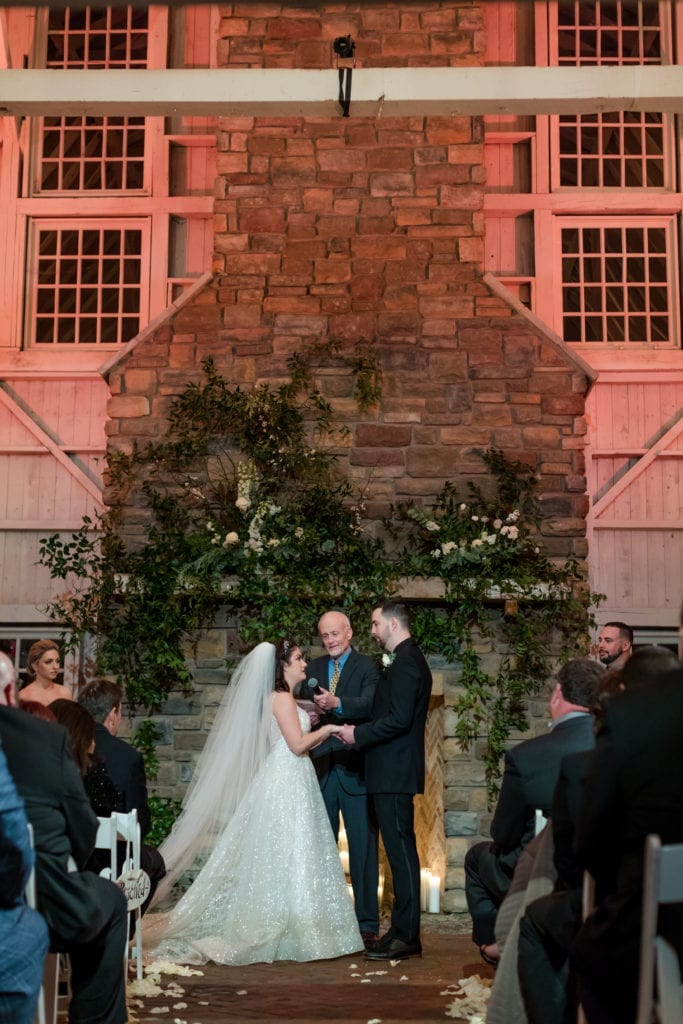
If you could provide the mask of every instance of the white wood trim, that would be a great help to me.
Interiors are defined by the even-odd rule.
[[[20,423],[27,428],[67,471],[74,479],[99,505],[103,505],[103,496],[102,489],[81,470],[64,452],[58,444],[16,403],[2,386],[0,381],[0,400],[8,409],[12,415],[18,419]]]
[[[497,276],[491,273],[486,273],[482,279],[496,295],[511,306],[517,313],[525,318],[554,348],[558,350],[566,361],[586,376],[591,383],[597,379],[598,375],[596,370],[579,355],[557,334],[541,319],[533,313],[511,293]]]
[[[170,113],[202,116],[339,115],[337,69],[214,69],[124,70],[0,69],[0,114],[20,116],[95,114],[162,116]],[[641,65],[614,67],[531,67],[355,68],[350,115],[370,116],[587,113],[615,109],[678,113],[683,105],[683,68],[677,65]]]
[[[5,531],[14,531],[29,532],[46,531],[51,534],[57,532],[78,532],[83,526],[83,520],[36,520],[23,519],[17,520],[4,520],[0,519],[0,532]],[[92,526],[92,531],[96,531],[96,526]]]
[[[172,319],[175,314],[198,294],[213,278],[213,273],[207,272],[183,292],[177,299],[155,318],[134,338],[114,354],[99,367],[99,372],[101,376],[105,377],[123,360],[146,338],[154,334],[163,324]]]
[[[683,537],[683,523],[680,519],[668,520],[664,519],[642,520],[629,519],[624,520],[597,519],[592,524],[594,530],[624,530],[635,531],[646,530],[650,531],[655,530],[665,533],[673,532]]]

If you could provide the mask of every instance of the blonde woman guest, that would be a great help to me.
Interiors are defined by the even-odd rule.
[[[27,670],[31,682],[20,690],[19,701],[34,701],[47,706],[57,699],[73,700],[71,690],[66,686],[55,681],[61,670],[59,648],[54,640],[44,639],[35,642],[29,650],[27,660]]]

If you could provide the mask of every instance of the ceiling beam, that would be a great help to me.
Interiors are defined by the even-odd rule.
[[[337,102],[339,87],[337,69],[310,70],[252,69],[116,70],[21,70],[0,70],[0,115],[11,116],[98,114],[152,116],[172,114],[230,116],[335,116],[341,112]],[[353,74],[350,116],[382,116],[585,113],[613,110],[683,113],[683,65],[660,66],[592,67],[358,68]]]

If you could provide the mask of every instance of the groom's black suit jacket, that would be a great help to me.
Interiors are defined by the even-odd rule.
[[[396,793],[413,794],[424,792],[425,772],[424,734],[433,678],[426,660],[413,638],[408,638],[396,646],[392,663],[388,666],[377,687],[370,721],[355,728],[355,743],[365,751],[366,780],[368,793]]]
[[[342,668],[335,694],[342,701],[342,715],[334,713],[321,716],[321,723],[343,724],[347,723],[358,724],[369,720],[377,685],[380,678],[379,667],[374,659],[352,649]],[[365,780],[364,756],[358,749],[346,747],[333,736],[311,752],[317,775],[323,788],[328,775],[333,767],[337,769],[340,783],[348,793],[366,793]],[[329,657],[325,655],[313,660],[307,667],[307,680],[316,679],[324,689],[329,689]],[[305,695],[312,699],[313,693],[309,690]]]

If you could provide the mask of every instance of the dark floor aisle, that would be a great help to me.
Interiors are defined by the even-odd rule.
[[[130,1021],[140,1024],[167,1021],[171,1024],[236,1024],[240,1022],[288,1022],[292,1024],[370,1024],[426,1024],[433,1021],[461,1020],[447,1011],[455,999],[455,983],[474,974],[490,980],[493,976],[492,970],[480,961],[468,935],[429,930],[423,936],[424,957],[395,964],[367,961],[360,955],[307,964],[285,963],[234,968],[211,965],[201,968],[203,975],[189,977],[162,975],[159,982],[163,995],[130,998]]]

